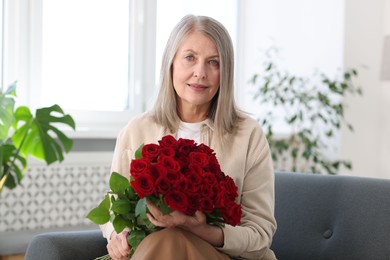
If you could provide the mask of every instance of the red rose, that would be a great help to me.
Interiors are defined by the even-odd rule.
[[[190,195],[186,194],[188,195],[188,206],[189,204],[186,214],[193,215],[199,208],[200,210],[200,196],[198,194],[194,194]]]
[[[162,137],[163,138],[159,141],[158,141],[161,147],[161,148],[170,147],[174,149],[176,149],[178,145],[178,141],[172,136],[170,135],[169,135]]]
[[[192,152],[195,147],[195,143],[194,140],[186,139],[184,139],[180,138],[178,142],[179,142],[178,153],[183,156],[187,156],[190,152]]]
[[[196,194],[199,190],[199,185],[196,184],[189,179],[187,179],[187,185],[185,190],[183,190],[187,193],[185,194],[189,194],[193,195]]]
[[[139,197],[142,198],[146,196],[152,195],[154,190],[154,182],[152,177],[150,177],[152,176],[147,174],[143,174],[138,176],[130,183]]]
[[[184,191],[188,189],[189,181],[189,180],[182,175],[181,176],[179,180],[176,184],[176,187],[180,190]]]
[[[153,178],[155,180],[159,178],[161,176],[165,176],[167,172],[166,168],[164,168],[161,164],[157,163],[155,164],[151,164],[150,167],[150,174]]]
[[[202,167],[205,167],[207,165],[209,160],[209,156],[207,154],[199,152],[191,152],[189,155],[190,164],[198,165]]]
[[[195,174],[201,175],[205,172],[204,171],[202,167],[198,164],[191,164],[187,167],[189,167],[188,172],[197,173]],[[202,177],[203,179],[203,176]]]
[[[161,176],[156,180],[155,187],[155,194],[157,197],[161,194],[163,195],[167,193],[171,188],[172,186],[170,182],[169,182],[165,176]]]
[[[196,148],[196,144],[194,140],[190,139],[179,138],[178,142],[179,144],[179,146],[188,146],[191,150]]]
[[[214,199],[214,198],[216,194],[215,195],[213,188],[212,190],[212,186],[206,185],[202,185],[200,188],[200,194],[202,198],[213,199]]]
[[[176,159],[177,159],[177,160],[179,164],[182,169],[186,169],[187,168],[189,164],[189,160],[188,156],[182,155],[179,154]]]
[[[141,174],[149,173],[150,171],[150,164],[148,160],[143,158],[139,158],[141,159],[136,159],[131,161],[130,168],[131,177],[132,176],[137,176]]]
[[[142,151],[142,157],[151,161],[155,161],[156,159],[160,153],[160,146],[156,144],[147,144],[143,146]]]
[[[241,218],[242,212],[241,205],[231,202],[233,203],[229,204],[225,211],[223,213],[223,218],[227,224],[229,224],[233,226],[239,225],[241,222]]]
[[[170,172],[168,171],[166,175],[166,177],[167,181],[168,181],[172,184],[174,185],[178,183],[181,178],[179,177],[181,177],[180,172],[176,171],[177,172]]]
[[[215,174],[218,180],[220,180],[224,179],[224,175],[221,170],[219,163],[215,156],[210,156],[209,159],[208,164],[206,168],[206,170]]]
[[[208,146],[202,143],[198,145],[197,150],[199,152],[206,153],[208,155],[213,155],[214,153],[214,151]]]
[[[238,198],[238,189],[233,180],[230,176],[226,176],[225,180],[222,182],[221,183],[225,188],[228,195],[230,199],[234,201],[237,196]]]
[[[218,188],[218,193],[216,197],[215,202],[217,208],[222,211],[229,205],[232,200],[230,199],[229,195],[224,187],[225,186],[218,185],[219,189]]]
[[[164,156],[160,156],[158,159],[158,163],[162,165],[167,171],[168,172],[176,172],[180,171],[180,166],[178,162],[172,157]]]
[[[210,172],[205,172],[203,175],[202,182],[207,185],[213,186],[217,184],[217,180],[214,174]]]
[[[175,150],[171,147],[165,147],[160,150],[160,154],[163,155],[171,157],[174,157],[175,155]]]
[[[196,172],[191,171],[186,174],[186,178],[192,183],[197,186],[199,186],[202,182],[202,180],[201,175]]]
[[[213,210],[213,203],[211,199],[207,198],[202,198],[204,199],[201,199],[199,204],[200,210],[201,211],[204,213],[211,213]]]
[[[172,210],[176,210],[180,211],[184,213],[187,211],[188,207],[188,199],[186,195],[182,192],[177,190],[175,190],[168,192],[164,197],[164,201]]]

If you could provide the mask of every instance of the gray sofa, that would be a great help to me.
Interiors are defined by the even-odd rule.
[[[323,259],[383,260],[390,259],[390,180],[345,176],[337,176],[291,173],[276,173],[276,205],[275,214],[278,224],[278,228],[271,246],[278,259],[318,260]],[[93,259],[106,253],[106,243],[99,230],[88,231],[53,233],[46,233],[35,236],[29,245],[24,260],[63,260],[67,259],[78,260]]]

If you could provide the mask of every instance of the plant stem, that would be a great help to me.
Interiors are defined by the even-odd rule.
[[[2,191],[8,176],[9,175],[5,175],[1,178],[0,183],[0,196]]]
[[[32,125],[33,120],[30,120],[28,127],[26,130],[26,131],[19,146],[17,149],[16,153],[13,157],[13,159],[11,163],[10,167],[7,168],[0,182],[0,195],[4,187],[6,181],[9,175],[13,164],[15,164],[17,157],[20,153],[20,151],[27,137],[28,132],[30,129]]]

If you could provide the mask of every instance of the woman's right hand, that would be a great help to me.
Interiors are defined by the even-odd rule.
[[[118,234],[114,231],[111,238],[107,245],[107,249],[110,256],[113,260],[128,260],[128,253],[129,255],[131,249],[127,242],[128,232],[129,231],[125,230]]]

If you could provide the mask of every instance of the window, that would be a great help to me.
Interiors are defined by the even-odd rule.
[[[130,107],[129,90],[129,42],[129,0],[123,0],[43,0],[42,9],[42,66],[41,103],[47,105],[58,102],[64,109],[101,111],[125,111]]]
[[[150,9],[145,7],[149,1],[137,0],[41,0],[21,1],[5,0],[6,21],[5,62],[5,77],[2,83],[9,84],[14,81],[18,82],[17,90],[20,103],[29,105],[33,108],[57,104],[76,119],[77,132],[69,131],[72,137],[89,138],[101,137],[114,138],[120,129],[136,114],[140,113],[145,105],[143,97],[148,89],[140,87],[149,83],[143,79],[143,68],[146,63],[154,76],[154,62],[148,62],[145,53],[154,48],[144,43],[149,40],[148,35],[135,34],[146,30],[146,26],[154,33],[154,22],[150,23],[142,17],[149,17],[148,13]]]

